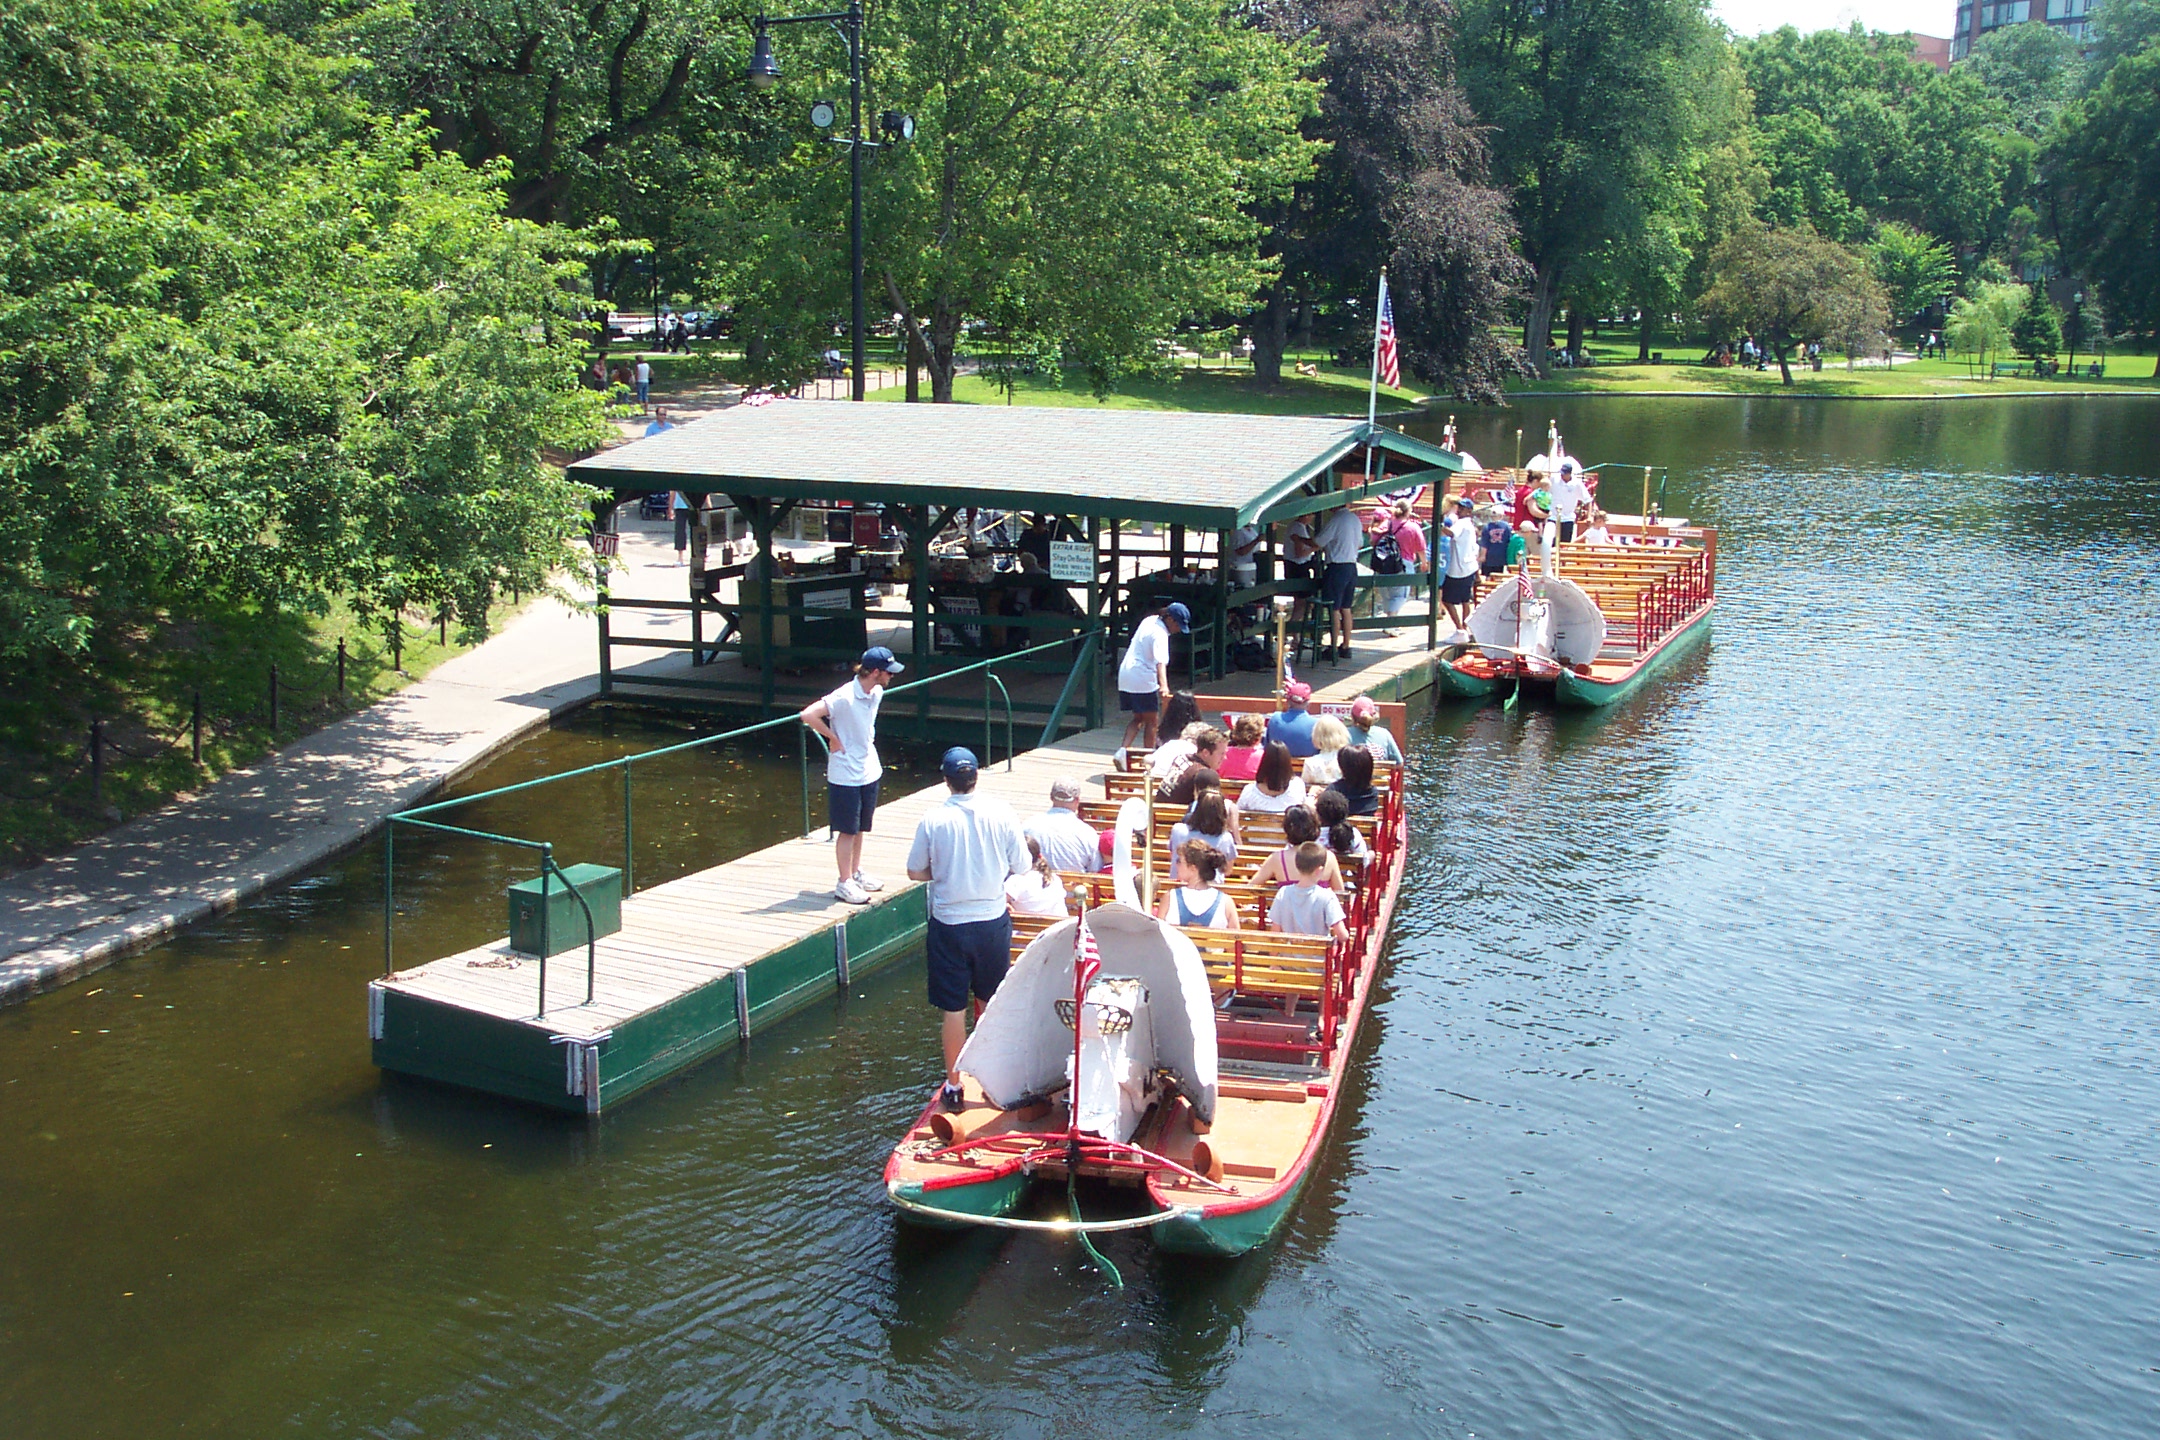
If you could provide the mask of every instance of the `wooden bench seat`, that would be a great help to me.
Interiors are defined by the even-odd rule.
[[[1329,980],[1328,937],[1280,934],[1263,930],[1239,931],[1180,927],[1181,932],[1191,939],[1205,964],[1211,990],[1218,995],[1232,993],[1282,1000],[1319,1000]],[[1013,954],[1016,959],[1034,939],[1059,921],[1059,917],[1015,916],[1013,920]]]

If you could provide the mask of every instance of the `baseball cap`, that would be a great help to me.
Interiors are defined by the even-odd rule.
[[[879,670],[894,674],[901,673],[905,667],[896,658],[892,650],[882,645],[865,650],[859,662],[859,668],[871,670]]]
[[[1361,695],[1351,702],[1350,715],[1357,719],[1372,717],[1376,718],[1380,713],[1378,703],[1369,696]]]
[[[1173,602],[1166,607],[1164,612],[1167,617],[1176,621],[1182,629],[1191,629],[1191,615],[1189,609],[1183,603]]]
[[[977,756],[967,748],[958,746],[947,749],[941,760],[941,772],[947,777],[975,773],[978,768]]]
[[[1082,786],[1078,780],[1068,777],[1061,777],[1054,780],[1050,787],[1050,796],[1053,802],[1077,801],[1082,795]]]
[[[1468,494],[1456,496],[1453,503],[1458,509],[1475,510],[1475,502]]]
[[[1312,687],[1304,681],[1292,681],[1285,686],[1284,697],[1287,702],[1302,704],[1309,700],[1312,694]]]

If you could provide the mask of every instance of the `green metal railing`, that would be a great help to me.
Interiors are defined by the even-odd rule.
[[[427,818],[460,807],[610,770],[621,771],[623,800],[622,883],[624,896],[634,893],[634,767],[640,763],[716,745],[791,725],[810,736],[797,714],[787,714],[707,736],[391,814],[384,830],[384,976],[394,974],[395,840],[399,825],[540,852],[542,872],[541,950],[547,947],[546,904],[552,878],[562,878],[551,843],[451,825]],[[1079,682],[1091,676],[1104,632],[1100,628],[886,688],[888,695],[918,690],[977,672],[984,674],[984,766],[992,764],[992,717],[988,701],[993,683],[1002,698],[1005,724],[1005,765],[1009,772],[1016,752],[1013,703],[997,667],[1079,644],[1079,651],[1043,733],[1046,744],[1054,737]],[[575,886],[568,886],[588,918],[587,1003],[592,1000],[596,946],[590,908]],[[810,760],[807,737],[799,743],[805,835],[810,831]],[[546,1013],[546,955],[540,960],[538,1016]],[[830,750],[819,735],[821,749]]]

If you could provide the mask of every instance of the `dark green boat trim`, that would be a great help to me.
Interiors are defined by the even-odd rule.
[[[918,1181],[896,1186],[890,1193],[893,1199],[986,1218],[1005,1217],[1016,1207],[1033,1179],[1026,1171],[1017,1169],[1010,1174],[971,1184],[926,1191]],[[906,1223],[926,1229],[952,1231],[970,1228],[966,1221],[943,1219],[907,1209],[905,1204],[895,1204],[896,1213]]]
[[[1434,665],[1440,690],[1450,698],[1473,699],[1489,698],[1500,690],[1499,680],[1470,675],[1460,671],[1447,658],[1438,658]]]
[[[1710,633],[1713,610],[1705,608],[1697,618],[1667,637],[1640,668],[1618,682],[1606,683],[1590,681],[1571,672],[1563,671],[1556,684],[1555,697],[1559,703],[1580,708],[1600,708],[1616,703],[1630,695],[1643,683],[1678,657],[1704,641]]]
[[[1243,1255],[1270,1241],[1301,1193],[1304,1181],[1302,1174],[1296,1183],[1289,1186],[1264,1205],[1232,1213],[1210,1215],[1202,1212],[1171,1218],[1148,1231],[1159,1249],[1172,1253],[1228,1258]]]

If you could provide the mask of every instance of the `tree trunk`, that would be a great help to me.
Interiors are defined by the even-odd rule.
[[[1641,311],[1638,339],[1638,363],[1648,363],[1651,358],[1652,326],[1653,311],[1646,304]]]
[[[1795,384],[1788,362],[1788,343],[1783,341],[1773,341],[1773,347],[1784,386],[1791,386]]]
[[[1549,263],[1540,262],[1534,271],[1531,299],[1525,330],[1524,347],[1529,365],[1533,372],[1542,377],[1549,373],[1548,356],[1549,336],[1554,311],[1559,276]]]
[[[1269,286],[1264,307],[1255,314],[1252,335],[1254,345],[1253,360],[1255,378],[1263,387],[1274,388],[1281,384],[1281,369],[1291,305],[1281,286]]]
[[[1583,355],[1584,333],[1584,318],[1580,305],[1572,302],[1569,307],[1568,338],[1567,346],[1571,364],[1579,364]]]
[[[957,361],[957,342],[961,332],[963,316],[958,302],[941,293],[932,303],[930,322],[927,334],[933,403],[944,404],[953,403]]]
[[[1313,346],[1313,328],[1314,308],[1310,297],[1301,295],[1297,306],[1296,346],[1302,350],[1310,350]]]

